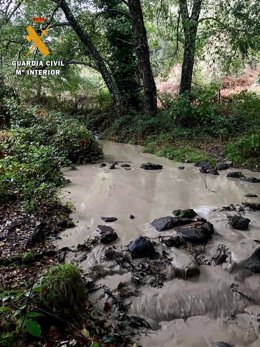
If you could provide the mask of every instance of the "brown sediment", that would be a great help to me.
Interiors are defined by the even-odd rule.
[[[76,247],[89,239],[97,236],[96,228],[101,222],[101,216],[114,216],[118,219],[112,224],[119,238],[114,243],[116,247],[122,248],[138,237],[144,236],[157,241],[159,236],[172,235],[175,231],[169,230],[158,233],[150,224],[154,219],[171,215],[172,210],[192,208],[201,217],[206,219],[214,225],[215,233],[204,248],[205,258],[209,259],[221,243],[230,251],[231,262],[239,263],[250,256],[259,245],[255,240],[260,240],[260,212],[246,208],[240,211],[243,217],[250,219],[249,230],[245,231],[235,230],[228,224],[228,216],[238,213],[221,208],[226,205],[245,202],[245,194],[249,192],[260,193],[260,185],[239,180],[228,179],[226,171],[221,171],[219,176],[203,175],[191,164],[184,164],[185,170],[178,170],[179,164],[165,159],[142,153],[142,147],[103,141],[106,162],[131,162],[131,170],[127,171],[119,165],[110,171],[109,165],[101,168],[99,164],[79,166],[77,171],[65,171],[66,178],[70,179],[71,183],[64,192],[65,197],[69,196],[76,209],[73,218],[77,226],[62,233],[62,239],[58,241],[59,247]],[[167,280],[162,288],[156,288],[146,284],[140,286],[138,295],[131,296],[127,300],[131,301],[130,313],[145,318],[150,324],[153,330],[148,336],[141,336],[140,341],[141,346],[188,347],[204,347],[213,346],[221,340],[236,347],[257,347],[260,343],[257,320],[245,311],[246,307],[260,304],[260,276],[256,274],[249,277],[242,277],[235,271],[231,271],[231,265],[226,263],[218,265],[200,265],[200,275],[193,278],[182,279],[174,277]],[[80,264],[83,270],[99,284],[105,285],[116,292],[120,282],[128,283],[129,287],[134,287],[131,274],[112,261],[104,261],[104,252],[109,246],[98,244],[88,252]],[[140,169],[140,164],[150,162],[162,165],[164,169],[156,171],[147,171]],[[97,290],[91,297],[91,301],[102,308],[106,299]],[[174,247],[168,249],[163,243],[157,249],[161,255],[164,250],[169,258],[178,256]],[[193,256],[189,249],[181,249],[188,257]],[[245,176],[250,176],[250,170],[241,170]],[[260,178],[260,173],[254,173],[255,177]],[[134,215],[135,219],[130,219],[129,215]],[[239,289],[235,290],[234,283]]]

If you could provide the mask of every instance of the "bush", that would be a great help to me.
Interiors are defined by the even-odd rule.
[[[102,150],[98,143],[95,139],[79,121],[70,119],[59,113],[47,114],[47,117],[35,117],[35,122],[28,127],[16,127],[8,131],[0,131],[0,199],[4,201],[12,198],[24,203],[27,210],[32,210],[42,203],[51,205],[57,201],[57,196],[58,188],[63,184],[63,176],[61,171],[61,167],[75,163],[83,163],[95,161],[102,157]]]
[[[62,314],[66,312],[74,314],[77,314],[84,306],[86,298],[85,287],[80,272],[78,268],[71,264],[61,264],[63,265],[54,266],[49,269],[47,273],[43,278],[42,283],[42,296],[41,298],[44,304],[52,311]]]
[[[227,145],[225,149],[225,152],[228,158],[229,159],[239,163],[247,163],[253,162],[259,165],[260,161],[259,157],[260,149],[260,135],[258,134],[252,134],[244,136],[241,140],[233,142]]]

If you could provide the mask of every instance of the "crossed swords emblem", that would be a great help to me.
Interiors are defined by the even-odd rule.
[[[45,57],[49,55],[50,53],[48,49],[42,40],[42,39],[47,33],[50,26],[49,24],[46,28],[46,29],[41,30],[41,32],[40,36],[39,36],[31,25],[29,25],[26,29],[28,33],[28,34],[26,37],[27,41],[31,42],[32,40],[33,44],[30,48],[27,54],[27,56],[31,54],[35,49],[35,48],[39,48],[38,49]]]

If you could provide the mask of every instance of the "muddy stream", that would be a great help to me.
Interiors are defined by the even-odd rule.
[[[129,313],[143,318],[152,326],[148,333],[137,338],[137,342],[144,347],[207,347],[211,346],[228,347],[260,347],[259,325],[260,321],[260,275],[256,274],[245,275],[235,271],[231,271],[233,262],[239,264],[252,255],[260,244],[254,240],[260,240],[260,211],[244,210],[241,215],[250,219],[249,229],[245,231],[232,229],[228,223],[227,216],[236,212],[221,210],[223,206],[245,202],[259,202],[259,198],[245,198],[245,194],[254,193],[260,196],[260,184],[250,183],[237,179],[227,178],[227,173],[236,170],[232,169],[220,171],[220,175],[203,174],[192,164],[183,164],[184,170],[178,169],[180,164],[142,152],[142,148],[138,146],[102,141],[105,156],[104,162],[120,161],[115,169],[109,169],[109,164],[100,168],[100,163],[80,166],[75,170],[66,170],[65,175],[71,182],[64,190],[64,197],[72,202],[75,207],[75,211],[72,216],[76,226],[63,232],[57,246],[76,249],[78,245],[98,236],[97,225],[110,225],[116,232],[119,238],[110,245],[99,243],[79,261],[73,253],[67,255],[66,261],[76,261],[86,274],[98,284],[107,285],[116,296],[119,283],[126,283],[132,290],[132,294],[124,300],[131,304]],[[193,255],[186,249],[168,247],[159,240],[160,236],[172,235],[174,231],[170,230],[159,232],[150,224],[154,219],[172,215],[172,210],[193,208],[196,213],[214,225],[215,232],[203,249],[203,253],[206,258],[213,254],[221,243],[230,251],[229,260],[218,265],[199,264],[200,275],[184,278],[169,275],[161,287],[152,286],[148,282],[138,286],[133,280],[132,274],[112,260],[104,260],[104,251],[114,245],[119,248],[127,245],[140,236],[144,236],[158,243],[157,251],[161,254],[166,251],[169,259],[173,258],[180,268],[185,267]],[[102,290],[97,290],[90,295],[91,301],[103,309],[106,299]],[[147,171],[140,168],[140,163],[149,162],[163,165],[163,170]],[[104,223],[100,216],[115,216],[118,220],[112,223]],[[245,176],[254,176],[259,179],[260,174],[240,169]],[[130,164],[130,168],[121,167],[122,162]]]

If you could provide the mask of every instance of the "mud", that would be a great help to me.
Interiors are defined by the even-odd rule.
[[[247,182],[226,177],[228,173],[236,170],[221,171],[219,176],[201,174],[192,164],[184,164],[186,170],[178,170],[179,164],[151,155],[142,153],[142,147],[108,142],[103,142],[106,163],[119,162],[131,164],[131,171],[118,164],[111,171],[109,164],[103,167],[98,164],[81,166],[74,170],[65,170],[66,178],[72,180],[64,192],[64,197],[69,197],[76,210],[72,217],[77,226],[62,233],[57,246],[76,249],[78,245],[98,236],[97,228],[102,222],[101,216],[113,216],[118,219],[111,224],[119,238],[112,244],[121,251],[132,241],[140,236],[144,236],[156,241],[156,250],[162,256],[167,251],[167,258],[177,259],[181,268],[182,259],[184,264],[195,261],[197,252],[203,255],[209,265],[199,265],[200,274],[194,277],[180,278],[168,276],[160,289],[145,282],[140,285],[133,283],[133,275],[114,260],[104,260],[105,251],[112,245],[103,245],[98,242],[86,252],[79,263],[86,274],[98,284],[108,286],[115,295],[120,295],[118,288],[124,283],[132,295],[125,298],[125,305],[130,304],[130,313],[146,319],[152,328],[147,335],[142,335],[138,341],[139,345],[150,347],[160,346],[169,347],[199,347],[217,346],[217,342],[225,342],[235,347],[260,346],[259,323],[248,307],[255,307],[260,310],[260,275],[250,275],[232,271],[234,263],[240,263],[251,255],[259,245],[260,237],[260,211],[255,211],[247,207],[240,210],[241,216],[250,219],[249,229],[245,231],[232,229],[227,218],[239,212],[221,207],[244,202],[259,202],[255,199],[244,196],[249,193],[260,194],[260,184]],[[174,247],[168,248],[164,243],[160,243],[159,236],[173,236],[176,231],[170,230],[159,232],[150,225],[154,219],[172,215],[172,210],[192,208],[197,214],[214,225],[215,232],[206,245],[180,249],[177,253]],[[101,290],[90,295],[91,301],[102,309],[107,299]],[[162,170],[154,171],[140,169],[140,164],[150,162],[164,166]],[[228,252],[220,262],[210,261],[221,247]],[[67,261],[79,261],[74,254],[68,254]],[[252,176],[249,170],[241,170],[244,176]],[[256,178],[260,178],[260,173],[253,173]],[[186,255],[178,257],[178,252],[182,252]]]

